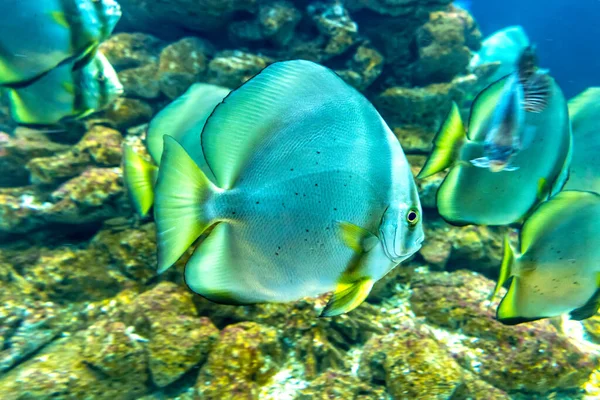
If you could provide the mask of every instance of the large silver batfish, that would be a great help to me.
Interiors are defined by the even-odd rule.
[[[186,265],[185,280],[192,290],[215,302],[234,304],[289,301],[334,290],[334,294],[321,315],[332,316],[354,309],[365,299],[374,283],[420,248],[423,237],[420,202],[409,165],[399,143],[371,103],[329,69],[309,61],[288,61],[271,65],[226,98],[209,117],[200,138],[207,164],[216,179],[213,184],[174,138],[166,135],[155,195],[155,217],[158,231],[159,271],[168,269],[199,236],[211,229],[210,233],[199,245]]]

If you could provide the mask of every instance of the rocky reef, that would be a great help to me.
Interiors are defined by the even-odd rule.
[[[117,71],[125,94],[108,108],[69,128],[69,133],[17,128],[0,100],[0,257],[0,397],[7,400],[26,399],[301,399],[580,399],[600,394],[600,377],[595,347],[572,332],[600,341],[600,323],[594,318],[567,330],[560,321],[542,321],[511,327],[503,326],[493,318],[497,302],[487,301],[500,265],[502,238],[516,233],[507,228],[450,227],[435,212],[435,194],[443,173],[418,182],[425,213],[426,242],[418,254],[377,283],[367,301],[352,313],[332,318],[316,318],[327,302],[327,295],[291,303],[233,307],[214,304],[190,292],[182,281],[183,260],[160,277],[155,271],[156,247],[154,222],[134,216],[123,182],[121,164],[123,142],[142,152],[147,124],[156,113],[195,82],[207,82],[235,88],[269,64],[283,59],[304,58],[326,64],[373,102],[398,137],[416,174],[430,151],[431,139],[453,100],[465,107],[482,82],[466,69],[473,52],[480,46],[481,34],[469,13],[452,5],[450,0],[356,0],[334,1],[282,0],[180,0],[164,1],[120,0],[124,15],[117,32],[100,47]]]

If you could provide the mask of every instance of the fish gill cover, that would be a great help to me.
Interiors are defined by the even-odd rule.
[[[477,115],[483,89],[514,70],[515,61],[530,42],[523,28],[515,27],[484,37],[469,10],[474,2],[442,0],[215,0],[193,1],[91,0],[9,1],[0,18],[0,236],[0,398],[5,399],[454,399],[598,398],[600,390],[596,343],[600,343],[600,318],[593,316],[580,323],[558,317],[510,326],[497,321],[498,304],[503,303],[500,319],[511,324],[568,312],[574,317],[594,315],[598,305],[596,266],[582,257],[598,238],[593,224],[576,222],[597,211],[595,196],[564,193],[543,203],[563,186],[572,159],[579,177],[596,176],[591,146],[579,146],[578,137],[594,140],[596,89],[570,102],[575,146],[569,148],[570,129],[534,131],[537,142],[562,131],[560,156],[537,155],[552,171],[547,181],[534,176],[526,181],[534,199],[524,219],[507,226],[453,226],[444,220],[436,195],[448,172],[441,171],[413,181],[434,150],[449,144],[444,128],[453,128],[461,147],[474,117],[482,133],[491,129]],[[193,293],[185,284],[209,296],[222,268],[185,282],[186,264],[191,257],[214,257],[216,265],[226,264],[229,289],[261,281],[247,271],[285,276],[290,289],[262,286],[270,298],[335,291],[293,301],[237,305],[218,304]],[[185,199],[170,210],[186,207],[167,227],[186,236],[172,267],[159,275],[157,251],[165,237],[157,234],[152,207]],[[284,212],[286,199],[269,189],[283,175],[271,166],[285,166],[294,177],[319,176],[319,182],[285,181],[317,194],[310,206]],[[343,192],[350,178],[335,178],[336,171],[323,175],[322,159],[368,179]],[[279,61],[309,60],[315,72],[294,81]],[[568,278],[569,303],[561,302],[561,280],[570,261],[576,259],[581,286]],[[249,195],[218,204],[218,193],[251,185],[253,179],[263,185]],[[327,217],[340,237],[313,234],[304,223]],[[294,259],[281,265],[270,262],[281,252],[275,239],[295,247]],[[198,184],[212,189],[215,207],[198,211],[208,200],[198,196]],[[259,214],[242,242],[238,232],[250,210]],[[516,156],[513,170],[486,173],[509,177],[526,169]],[[186,233],[209,215],[216,221],[193,236]],[[223,262],[220,253],[234,260],[240,254],[262,264]],[[537,267],[531,255],[540,247],[539,254],[555,262]],[[447,116],[452,109],[461,120],[465,126],[449,125]],[[321,200],[346,206],[322,213]],[[583,177],[572,190],[596,190]],[[555,95],[553,108],[567,110],[562,95]],[[463,160],[478,158],[476,139]],[[231,304],[235,290],[212,299]],[[520,196],[524,188],[512,186],[505,199]],[[283,125],[296,136],[277,139]],[[318,192],[333,182],[340,186],[334,193]],[[497,279],[513,284],[509,292],[494,283]],[[549,113],[568,127],[566,114]],[[539,127],[548,117],[528,115]],[[272,229],[283,226],[287,235],[278,237]],[[220,126],[245,128],[218,133]],[[291,237],[294,228],[302,228],[303,236]],[[569,248],[568,261],[558,252]],[[472,190],[487,187],[475,181]],[[352,221],[338,221],[335,212]],[[193,251],[208,242],[211,248]],[[351,130],[362,122],[365,130]]]

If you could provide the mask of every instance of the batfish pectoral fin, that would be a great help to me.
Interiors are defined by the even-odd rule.
[[[581,320],[589,318],[595,315],[600,307],[600,273],[598,273],[596,279],[596,285],[597,289],[591,298],[581,307],[574,310],[569,313],[570,318],[574,320]]]
[[[69,28],[69,23],[67,17],[65,13],[61,11],[53,11],[49,13],[52,20],[59,25],[64,28]]]
[[[185,281],[190,289],[211,301],[222,304],[229,304],[236,305],[253,303],[242,300],[241,292],[247,284],[236,271],[236,263],[232,249],[231,241],[233,228],[229,222],[218,222],[205,240],[199,245],[186,265],[185,270]]]
[[[503,259],[502,262],[499,276],[495,287],[493,291],[489,297],[490,300],[494,298],[498,293],[500,289],[504,284],[513,274],[512,267],[515,260],[514,253],[509,241],[508,236],[505,236],[504,241]]]
[[[330,317],[349,312],[359,306],[366,298],[372,289],[374,282],[371,278],[366,277],[350,282],[344,282],[344,278],[339,282],[332,296],[320,315],[320,317]]]
[[[458,157],[459,151],[466,140],[466,133],[457,103],[453,102],[452,107],[445,121],[436,135],[433,141],[434,146],[432,151],[425,164],[417,176],[418,179],[426,178],[451,166]]]
[[[374,234],[363,228],[348,222],[340,221],[338,225],[340,229],[340,235],[344,244],[353,250],[357,253],[362,253],[370,251],[378,243],[379,239]]]
[[[129,146],[125,144],[123,147],[123,162],[124,182],[136,212],[142,217],[147,214],[154,201],[154,187],[157,176],[158,168],[154,165],[147,161],[139,155]]]
[[[206,215],[204,204],[213,196],[217,195],[221,191],[206,176],[177,141],[167,134],[164,138],[164,147],[156,186],[154,211],[157,229],[158,259],[158,271],[163,272],[178,260],[181,256],[203,232],[216,222]]]
[[[475,166],[481,168],[489,168],[490,166],[490,160],[486,157],[480,157],[469,161]]]

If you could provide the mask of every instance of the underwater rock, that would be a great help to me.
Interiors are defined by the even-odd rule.
[[[146,99],[150,100],[158,98],[161,92],[159,82],[157,79],[158,67],[157,63],[152,62],[139,67],[131,68],[123,70],[118,73],[119,80],[123,86],[125,96],[130,97]]]
[[[160,52],[165,45],[163,41],[153,36],[142,33],[119,33],[112,36],[101,44],[99,49],[107,58],[111,64],[118,72],[127,69],[141,67],[158,62]]]
[[[0,378],[0,392],[4,400],[31,399],[45,399],[56,398],[72,400],[79,399],[110,400],[135,400],[150,390],[146,385],[147,379],[139,379],[140,375],[133,375],[139,372],[138,368],[131,369],[127,374],[107,379],[105,375],[91,366],[83,356],[86,346],[86,331],[73,336],[57,340],[46,347],[32,358],[24,362]]]
[[[145,349],[145,343],[139,339],[121,322],[103,321],[91,325],[84,333],[82,355],[86,363],[112,379],[127,379],[133,382],[144,383],[148,378],[148,362]]]
[[[293,4],[288,1],[276,1],[276,2],[260,5],[258,14],[254,20],[250,21],[236,21],[229,24],[228,28],[229,36],[232,42],[242,44],[256,42],[266,42],[278,47],[284,46],[293,39],[294,31],[302,16],[299,10],[295,8]]]
[[[318,30],[326,39],[323,49],[325,57],[328,58],[344,53],[347,49],[355,43],[358,35],[358,25],[352,20],[350,15],[343,5],[339,2],[333,3],[327,3],[315,2],[308,6],[307,11],[309,16],[313,21]]]
[[[432,143],[435,133],[433,130],[427,129],[421,126],[405,125],[405,126],[394,128],[393,131],[395,135],[401,143],[402,147],[406,154],[428,154],[432,148]]]
[[[214,51],[213,47],[208,41],[197,38],[189,37],[180,40],[165,47],[162,51],[160,55],[158,74],[158,80],[161,92],[171,99],[174,99],[182,94],[194,83],[200,81],[208,66],[208,61]]]
[[[117,129],[124,131],[130,128],[147,123],[151,120],[154,114],[153,107],[147,103],[141,100],[121,97],[116,100],[113,104],[104,111],[103,111],[101,115],[114,123]]]
[[[80,175],[64,183],[50,195],[51,205],[43,209],[43,215],[45,220],[51,223],[74,224],[92,223],[124,215],[131,209],[123,187],[121,168],[89,168]]]
[[[236,50],[232,51],[228,51],[218,52],[208,65],[207,80],[209,83],[235,89],[262,70],[271,62],[268,58],[261,56]]]
[[[453,0],[431,0],[427,1],[411,0],[347,0],[345,1],[352,10],[356,10],[367,9],[376,12],[380,14],[384,14],[396,17],[405,16],[419,12],[420,13],[441,8],[450,4]]]
[[[42,213],[52,205],[43,201],[44,197],[36,187],[28,186],[30,187],[24,187],[0,189],[0,239],[3,233],[26,233],[44,224],[44,222],[41,218]]]
[[[125,227],[122,229],[103,229],[94,237],[90,243],[90,247],[109,257],[109,264],[117,267],[124,275],[142,283],[146,283],[157,276],[156,267],[157,262],[156,257],[156,235],[154,223],[147,223],[137,228]]]
[[[187,0],[174,0],[166,2],[148,2],[144,0],[119,0],[123,13],[120,25],[129,30],[149,30],[156,34],[170,37],[177,36],[187,32],[212,32],[217,31],[231,21],[236,13],[255,12],[260,0],[205,0],[201,1]]]
[[[439,188],[447,173],[445,170],[424,179],[416,180],[420,199],[423,209],[435,210],[437,209],[436,196]],[[417,175],[424,165],[427,158],[426,156],[416,155],[408,155],[407,157],[412,169],[413,175]]]
[[[32,184],[53,184],[78,175],[90,166],[105,167],[117,166],[121,163],[122,151],[121,145],[122,139],[120,132],[100,125],[95,125],[88,131],[78,143],[69,150],[51,156],[34,158],[29,161],[25,167],[30,171]]]
[[[174,318],[170,317],[163,320],[153,322],[151,326],[151,333],[148,346],[149,354],[149,365],[153,382],[160,387],[167,386],[175,381],[192,368],[204,362],[219,337],[219,331],[208,318],[198,318],[186,316],[179,316]]]
[[[465,383],[464,371],[450,355],[435,339],[426,329],[412,323],[407,323],[394,333],[384,336],[375,336],[366,343],[360,362],[359,373],[360,378],[376,384],[385,384],[388,391],[394,399],[444,399],[451,398],[455,391]]]
[[[379,77],[382,72],[384,63],[384,59],[381,53],[374,48],[369,42],[365,42],[356,48],[353,57],[346,62],[346,69],[336,70],[336,73],[349,84],[362,92],[366,89]]]
[[[219,340],[210,354],[207,361],[201,369],[196,385],[200,398],[209,400],[234,399],[257,399],[259,388],[276,372],[282,361],[282,349],[277,329],[251,322],[243,322],[227,326],[221,333]]]
[[[433,83],[450,81],[457,75],[465,72],[471,58],[471,49],[478,50],[480,46],[482,35],[471,15],[465,11],[458,8],[448,12],[434,12],[430,14],[429,19],[416,33],[416,42],[418,54],[418,60],[414,66],[414,81],[421,85]]]
[[[42,250],[38,260],[34,263],[23,267],[22,276],[37,289],[47,295],[49,299],[60,304],[66,304],[79,301],[93,301],[116,295],[122,288],[127,278],[113,268],[108,267],[108,256],[100,252],[65,247],[51,250]]]
[[[366,399],[377,400],[387,400],[389,396],[383,387],[367,383],[353,375],[347,372],[332,371],[325,372],[312,381],[308,387],[302,390],[294,399],[297,400],[328,400],[333,399],[356,400]]]
[[[436,131],[451,107],[452,102],[460,102],[464,94],[461,90],[459,90],[451,83],[440,83],[421,88],[421,87],[410,88],[404,87],[391,87],[385,90],[373,99],[374,104],[389,125],[393,128],[405,125],[417,126],[422,127],[431,131]]]
[[[413,311],[430,323],[455,333],[452,349],[452,353],[460,365],[488,383],[509,393],[522,392],[544,394],[552,391],[577,389],[585,382],[597,364],[593,354],[583,352],[555,328],[550,321],[544,320],[513,326],[505,326],[494,319],[498,301],[490,302],[485,301],[494,288],[494,282],[473,272],[459,271],[452,273],[435,273],[423,271],[419,274],[415,274],[411,283],[412,293],[410,300]]]

